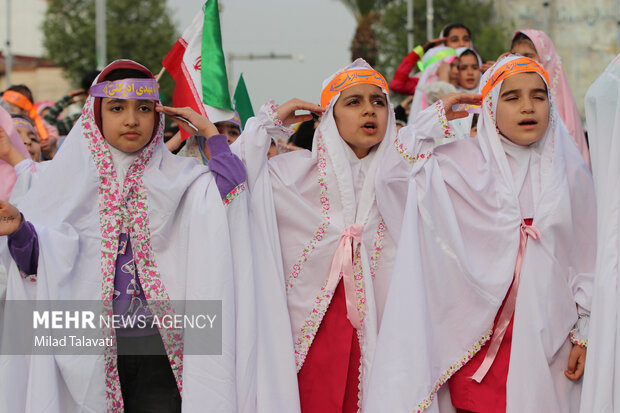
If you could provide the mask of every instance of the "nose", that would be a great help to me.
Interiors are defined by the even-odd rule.
[[[523,99],[523,103],[522,110],[523,113],[532,113],[534,110],[534,103],[532,99],[530,98],[526,98],[528,99]]]
[[[125,126],[132,127],[136,126],[138,123],[138,114],[136,109],[132,107],[129,107],[125,112],[125,116],[124,120]]]
[[[375,106],[374,106],[372,101],[371,100],[367,100],[364,104],[364,115],[368,115],[373,116],[375,115]]]

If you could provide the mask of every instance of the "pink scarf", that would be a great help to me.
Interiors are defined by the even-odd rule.
[[[556,105],[557,110],[564,123],[591,170],[589,150],[586,141],[580,115],[579,114],[559,56],[552,41],[544,32],[538,30],[528,29],[515,32],[515,36],[519,33],[523,33],[531,39],[542,62],[540,62],[548,73],[550,78],[552,92]]]

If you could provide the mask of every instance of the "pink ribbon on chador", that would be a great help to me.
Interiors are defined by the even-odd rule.
[[[479,383],[482,381],[492,365],[497,355],[500,346],[514,313],[515,309],[520,273],[524,254],[528,236],[537,241],[541,236],[540,230],[533,226],[529,226],[522,220],[520,231],[520,243],[511,290],[505,301],[504,305],[491,339],[488,350],[483,361],[472,378],[474,380]]]
[[[355,281],[353,271],[353,253],[362,240],[363,228],[363,224],[352,224],[349,228],[345,228],[341,237],[340,242],[334,255],[330,269],[329,276],[326,288],[333,292],[336,288],[342,274],[344,283],[347,313],[347,317],[353,326],[357,329],[361,328],[361,317],[359,313],[355,288]]]

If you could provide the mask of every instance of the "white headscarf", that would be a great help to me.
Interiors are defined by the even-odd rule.
[[[618,55],[590,87],[585,98],[586,115],[590,141],[590,153],[596,189],[598,212],[598,247],[595,284],[588,353],[581,407],[581,412],[616,412],[620,406],[620,401],[618,355],[620,350],[618,336],[620,329],[618,315],[620,299],[618,292],[620,249],[618,242],[620,223],[618,212],[620,205],[620,191],[617,184],[620,173],[620,55]]]
[[[439,53],[445,53],[452,49],[445,46],[437,46],[425,53],[422,62],[424,69],[416,87],[413,100],[411,106],[408,123],[410,124],[417,114],[428,106],[425,101],[425,94],[423,91],[424,85],[437,81],[437,71],[441,63],[446,62],[450,62],[455,58],[455,54],[451,54],[427,66],[428,62],[432,59]]]
[[[477,139],[459,141],[433,149],[434,139],[449,132],[441,104],[422,112],[412,127],[401,129],[401,157],[414,160],[397,259],[383,319],[370,381],[371,393],[364,406],[366,412],[426,410],[436,412],[443,406],[433,401],[441,386],[478,351],[490,337],[494,319],[512,281],[518,249],[523,213],[519,196],[526,180],[521,172],[514,174],[495,125],[495,115],[501,82],[484,99]],[[555,122],[557,114],[550,98],[550,123],[542,140],[540,156],[530,155],[528,172],[533,180],[540,180],[540,191],[533,185],[534,225],[543,233],[539,240],[530,239],[525,250],[516,305],[507,390],[507,412],[533,411],[574,412],[578,405],[580,385],[563,377],[571,347],[568,336],[577,319],[576,303],[589,310],[594,255],[595,217],[592,181],[586,165],[561,122]],[[392,184],[391,169],[384,169],[378,178],[385,189],[377,194],[379,200],[398,198],[392,192],[403,188]],[[500,61],[482,77],[483,86],[498,69],[516,58],[510,57]],[[509,149],[519,172],[524,168],[523,158]]]
[[[280,286],[273,286],[273,291],[283,292],[285,308],[268,303],[272,311],[265,318],[279,317],[282,311],[288,312],[293,345],[289,351],[294,357],[293,374],[301,369],[313,340],[331,301],[334,291],[327,288],[331,264],[345,231],[355,224],[363,226],[361,243],[355,254],[354,270],[357,307],[363,318],[363,325],[357,332],[362,356],[360,372],[360,390],[362,395],[368,389],[367,380],[374,353],[374,347],[396,250],[392,234],[393,228],[386,227],[382,217],[384,211],[378,208],[374,198],[377,190],[376,172],[385,154],[394,143],[396,133],[394,113],[385,89],[388,104],[388,122],[385,137],[364,159],[358,159],[340,135],[333,114],[334,105],[340,95],[333,96],[328,104],[315,133],[312,151],[296,151],[274,157],[267,162],[265,156],[271,136],[281,137],[293,131],[287,131],[273,121],[273,108],[269,105],[264,106],[255,118],[249,119],[243,134],[233,145],[233,150],[238,150],[247,167],[252,204],[253,222],[270,238],[263,243],[271,244],[278,255],[270,272],[278,279]],[[323,84],[328,83],[342,71],[372,68],[359,58],[350,65],[338,71]],[[289,361],[282,359],[278,369]],[[270,320],[258,320],[264,324],[270,324]],[[281,296],[274,293],[274,301]]]
[[[245,335],[241,344],[236,341],[238,320],[252,320],[254,308],[252,297],[253,285],[251,275],[239,273],[240,264],[234,264],[227,213],[212,175],[192,160],[172,155],[163,144],[163,115],[159,114],[159,127],[150,142],[137,154],[125,154],[111,149],[95,124],[93,96],[87,99],[80,119],[69,134],[61,150],[17,206],[36,229],[40,248],[36,283],[23,280],[14,262],[10,265],[7,299],[71,300],[110,301],[113,290],[120,225],[128,229],[138,275],[147,300],[223,300],[223,354],[216,356],[183,355],[183,338],[164,328],[160,331],[183,401],[183,410],[223,412],[252,411],[256,399],[253,352],[255,343]],[[0,402],[4,411],[43,411],[122,411],[122,400],[116,365],[116,345],[102,355],[56,356],[0,356]],[[9,257],[5,241],[1,251],[4,259]],[[126,169],[126,176],[120,180],[119,172]],[[242,225],[243,217],[237,216],[235,222]],[[235,301],[243,296],[244,302]]]

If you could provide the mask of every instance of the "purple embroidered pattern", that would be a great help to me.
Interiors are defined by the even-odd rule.
[[[225,206],[227,206],[238,196],[244,191],[246,190],[246,184],[247,183],[243,182],[231,190],[222,201]]]
[[[317,149],[318,157],[317,161],[318,171],[318,181],[320,188],[320,195],[321,213],[323,217],[323,221],[308,244],[303,250],[297,262],[292,268],[286,284],[286,291],[293,287],[294,282],[298,277],[302,269],[308,258],[322,239],[326,230],[330,224],[330,218],[329,214],[330,206],[329,200],[327,194],[327,184],[325,180],[327,174],[326,170],[327,166],[325,148],[321,135],[318,140]]]
[[[142,178],[144,170],[163,134],[163,116],[160,117],[159,128],[153,140],[149,143],[130,167],[122,189],[120,188],[107,144],[94,122],[93,107],[93,100],[89,99],[84,107],[82,125],[99,177],[99,206],[101,246],[102,298],[104,306],[104,314],[113,315],[112,301],[114,296],[114,284],[116,257],[118,249],[118,240],[123,226],[128,231],[131,238],[137,272],[147,300],[159,300],[158,303],[166,303],[156,306],[148,305],[152,313],[160,315],[174,313],[169,303],[169,298],[160,279],[151,249],[147,201],[143,186]],[[112,328],[105,333],[113,339],[114,345],[106,349],[104,356],[106,375],[106,396],[108,412],[120,412],[124,410],[117,367],[117,354],[115,332]],[[182,369],[183,347],[182,338],[178,331],[161,328],[160,332],[179,390],[182,395]]]

